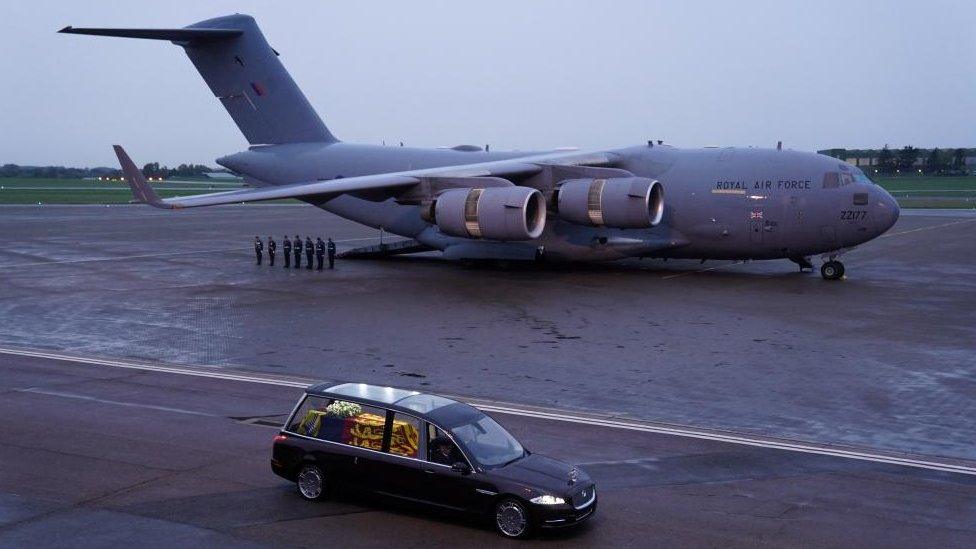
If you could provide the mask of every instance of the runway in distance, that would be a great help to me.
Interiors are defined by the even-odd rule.
[[[294,198],[357,222],[413,239],[418,243],[407,251],[441,250],[446,258],[469,260],[605,261],[634,257],[753,260],[787,258],[804,268],[812,268],[811,256],[822,255],[821,273],[825,279],[842,279],[845,270],[837,256],[886,232],[896,221],[900,211],[894,199],[859,169],[833,158],[813,153],[776,149],[732,148],[679,149],[658,141],[625,148],[599,151],[493,152],[472,146],[432,149],[342,143],[331,133],[285,69],[251,16],[237,14],[207,20],[179,29],[63,28],[63,33],[166,40],[181,46],[249,142],[248,150],[220,158],[217,163],[243,176],[258,188],[160,200],[121,147],[115,149],[136,199],[159,208],[180,208]]]

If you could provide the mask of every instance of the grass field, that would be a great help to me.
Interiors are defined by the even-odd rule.
[[[976,208],[976,176],[948,177],[941,177],[920,175],[895,177],[874,176],[874,180],[892,194],[903,208],[957,208],[971,209]]]
[[[132,196],[128,186],[120,182],[98,181],[75,179],[50,179],[0,178],[0,204],[125,204],[130,202]],[[976,208],[976,177],[948,177],[914,176],[891,177],[875,176],[875,181],[894,195],[901,206],[908,208]],[[152,183],[155,190],[163,198],[229,190],[242,187],[239,181],[191,180],[172,180],[162,183]],[[273,203],[298,203],[290,200]]]
[[[890,192],[917,191],[931,192],[936,191],[967,191],[976,192],[976,176],[946,177],[924,176],[888,177],[876,176],[872,178],[880,185]]]

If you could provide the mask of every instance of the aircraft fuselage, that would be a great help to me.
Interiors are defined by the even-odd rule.
[[[547,259],[593,261],[639,256],[708,259],[762,259],[793,258],[832,253],[872,240],[892,226],[898,217],[898,206],[892,197],[857,169],[831,157],[806,152],[745,148],[680,149],[664,145],[625,148],[609,151],[614,167],[660,181],[665,190],[665,209],[662,223],[649,229],[617,229],[576,225],[550,215],[544,234],[538,240],[503,243],[463,239],[446,235],[421,218],[419,206],[397,204],[396,200],[346,195],[312,204],[346,218],[415,239],[456,258],[532,259],[542,249]],[[502,160],[531,154],[518,152],[496,153],[345,144],[300,144],[259,146],[218,160],[220,164],[268,185],[273,185]]]

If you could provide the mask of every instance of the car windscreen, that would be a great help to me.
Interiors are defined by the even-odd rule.
[[[482,414],[478,418],[474,418],[469,422],[451,427],[450,431],[458,442],[462,444],[476,461],[483,466],[488,467],[501,466],[525,456],[525,451],[521,444],[503,428],[491,418],[486,415]]]

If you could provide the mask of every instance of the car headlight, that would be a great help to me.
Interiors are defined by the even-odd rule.
[[[554,505],[563,504],[566,502],[563,498],[551,495],[546,494],[531,499],[530,501],[535,504],[546,505]]]

